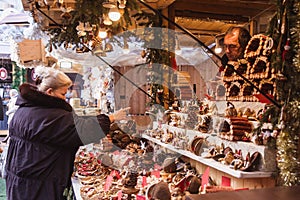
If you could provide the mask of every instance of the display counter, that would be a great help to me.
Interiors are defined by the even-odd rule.
[[[162,142],[158,140],[147,135],[143,134],[142,137],[159,145],[179,154],[190,158],[201,163],[217,170],[225,173],[237,178],[264,178],[271,177],[273,173],[273,172],[258,171],[250,172],[246,172],[238,170],[235,170],[212,159],[209,159],[198,156],[189,151],[179,149],[169,144],[162,143]]]
[[[259,189],[243,191],[227,192],[223,192],[207,194],[195,195],[190,195],[186,196],[186,200],[223,200],[227,199],[234,200],[283,200],[298,200],[299,196],[300,186],[295,186],[291,187],[278,187]]]
[[[153,131],[147,131],[141,136],[144,138],[168,150],[176,153],[187,158],[187,161],[191,163],[196,168],[198,173],[202,175],[209,166],[210,170],[210,176],[213,178],[217,185],[222,185],[225,179],[226,181],[226,185],[236,189],[246,188],[248,189],[267,188],[275,186],[276,168],[276,155],[275,150],[264,145],[257,145],[251,142],[235,141],[231,141],[220,138],[217,134],[209,133],[204,133],[200,131],[177,127],[166,124],[162,124],[158,125],[158,123],[154,122],[153,129],[156,131],[161,132],[161,136],[155,137],[155,133],[153,136]],[[259,170],[249,172],[236,169],[229,165],[226,165],[211,158],[206,158],[200,155],[196,155],[190,148],[191,142],[195,137],[202,137],[211,145],[219,145],[223,144],[224,146],[232,148],[234,150],[240,150],[244,156],[249,153],[259,152],[261,158]],[[168,134],[172,133],[174,140],[169,142],[164,141],[164,135]],[[186,140],[183,145],[175,141],[179,138],[181,140]]]

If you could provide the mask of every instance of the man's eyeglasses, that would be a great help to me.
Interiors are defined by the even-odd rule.
[[[225,44],[223,45],[224,49],[228,49],[226,48],[231,49],[235,49],[239,47],[238,45],[231,44],[227,45]]]

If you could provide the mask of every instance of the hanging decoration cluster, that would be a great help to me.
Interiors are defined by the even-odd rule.
[[[277,150],[278,158],[278,167],[280,171],[279,176],[279,185],[290,186],[296,185],[300,185],[300,174],[299,167],[300,169],[299,148],[299,141],[300,120],[299,122],[300,116],[300,100],[295,100],[289,102],[283,109],[282,114],[286,117],[282,118],[284,126],[280,134],[277,139],[277,143],[278,151]]]
[[[288,18],[290,25],[289,30],[291,31],[290,38],[291,36],[292,45],[291,45],[293,53],[291,58],[292,68],[295,69],[294,77],[292,81],[296,80],[297,87],[292,86],[293,90],[298,91],[291,94],[294,95],[290,97],[291,101],[287,105],[287,109],[286,113],[289,113],[289,118],[285,120],[287,125],[282,134],[279,138],[278,143],[278,152],[279,160],[278,165],[280,169],[280,175],[283,185],[300,185],[300,142],[299,138],[300,134],[299,129],[300,131],[300,100],[299,96],[300,62],[300,53],[299,49],[300,45],[300,0],[294,0],[290,5],[290,10]]]
[[[293,62],[294,66],[296,66],[298,70],[299,73],[300,71],[300,54],[299,50],[300,44],[300,9],[300,1],[298,0],[297,0],[294,5],[294,12],[296,13],[294,27],[292,27],[292,30],[294,34],[291,36],[293,36],[294,44],[295,50],[294,48],[295,54],[295,58],[294,56]]]
[[[299,138],[300,132],[300,97],[300,53],[299,49],[300,43],[300,4],[299,0],[277,0],[278,11],[272,20],[271,20],[269,33],[277,45],[277,47],[272,57],[272,66],[278,71],[277,78],[277,86],[278,94],[277,99],[283,106],[281,110],[277,111],[278,115],[270,120],[277,124],[277,127],[281,130],[276,141],[279,176],[278,184],[287,186],[300,185],[300,152],[300,142]]]
[[[55,1],[44,1],[37,0],[32,1],[33,5],[32,14],[35,20],[36,21],[42,24],[43,28],[47,30],[50,34],[49,48],[50,53],[52,47],[56,48],[62,45],[66,48],[75,47],[78,53],[88,51],[83,46],[93,47],[102,40],[110,35],[115,35],[128,29],[128,27],[132,25],[131,17],[129,13],[134,11],[139,12],[139,7],[136,0],[129,0],[131,1],[121,0],[76,0],[75,6],[63,0]],[[52,16],[47,15],[52,9],[54,13],[58,10],[61,15],[56,15],[51,18]],[[45,21],[49,23],[45,25]]]
[[[142,58],[145,58],[147,63],[149,63],[147,67],[148,72],[147,75],[148,93],[151,97],[149,102],[150,112],[157,113],[164,109],[168,108],[172,101],[169,95],[169,88],[165,87],[170,83],[165,82],[170,78],[164,76],[168,75],[167,70],[171,70],[171,58],[172,50],[175,46],[175,33],[172,34],[167,28],[164,28],[162,19],[159,15],[149,12],[142,11],[132,16],[138,21],[139,21],[138,25],[144,27],[151,27],[144,29],[143,38],[145,50],[144,49],[141,53]]]

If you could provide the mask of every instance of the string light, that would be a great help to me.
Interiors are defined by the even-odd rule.
[[[108,35],[107,31],[104,25],[105,24],[101,24],[99,30],[98,36],[103,39],[107,37]]]
[[[124,40],[123,53],[125,54],[129,54],[130,52],[129,46],[126,38],[124,36]]]
[[[219,40],[217,37],[215,40],[215,49],[214,50],[216,54],[220,54],[222,51],[223,50],[221,46],[220,45]]]
[[[182,50],[181,50],[178,38],[176,36],[175,43],[175,53],[176,55],[180,55],[182,52]]]
[[[108,15],[110,20],[114,21],[118,21],[120,19],[121,15],[117,7],[112,7],[114,8],[110,8]]]

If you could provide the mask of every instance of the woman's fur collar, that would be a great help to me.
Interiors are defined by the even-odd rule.
[[[24,83],[19,87],[20,95],[25,101],[24,103],[32,105],[36,105],[45,107],[56,108],[60,108],[68,111],[72,111],[72,107],[64,100],[59,98],[48,95],[38,90],[36,86],[26,83]]]

